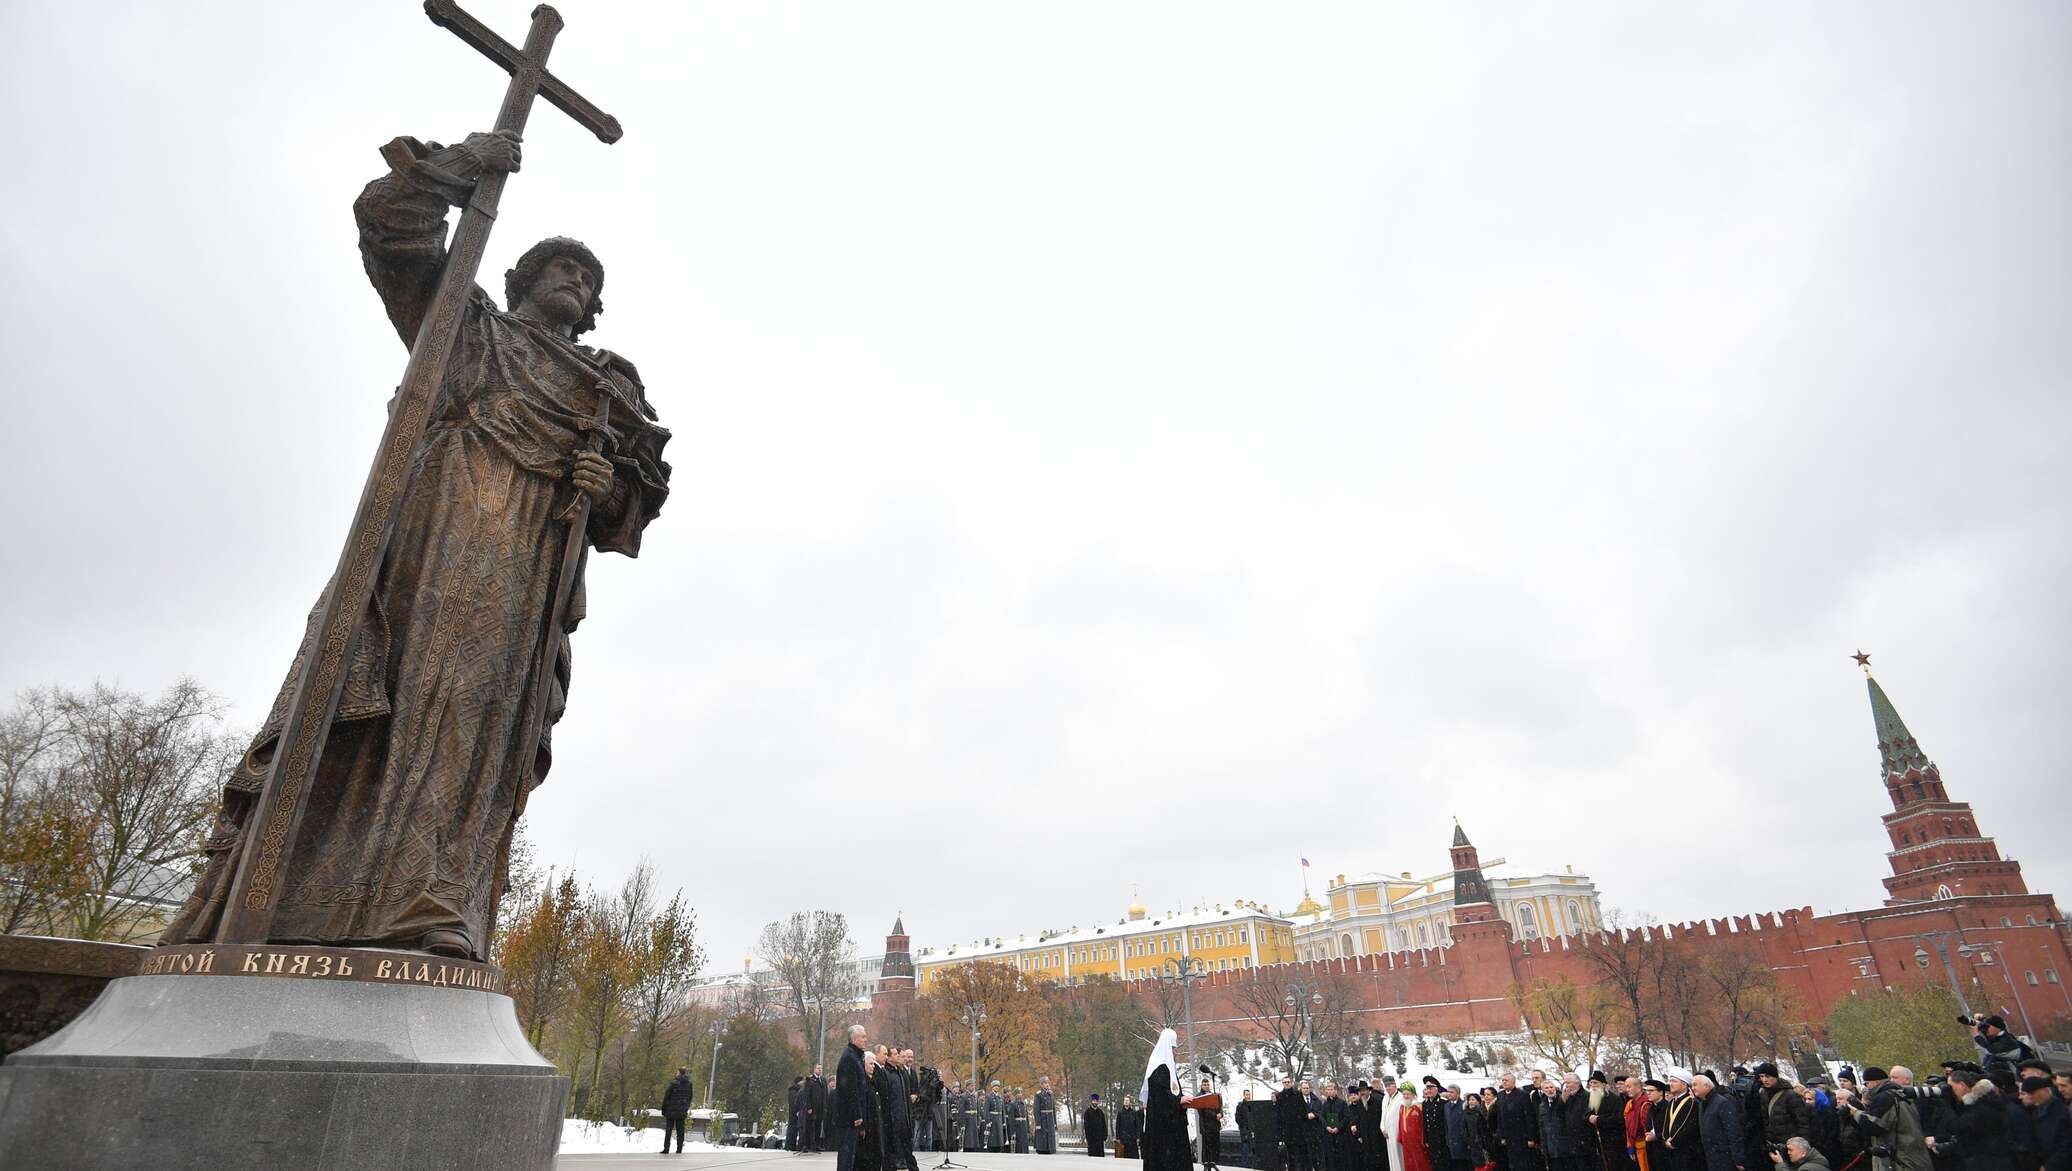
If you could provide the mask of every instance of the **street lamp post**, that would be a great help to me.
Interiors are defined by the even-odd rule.
[[[1189,1064],[1198,1064],[1198,1056],[1195,1045],[1194,1023],[1191,1002],[1191,986],[1195,981],[1206,978],[1207,970],[1203,961],[1196,956],[1168,958],[1165,963],[1165,974],[1158,978],[1162,980],[1180,983],[1183,995],[1183,1010],[1186,1024],[1188,1060]]]
[[[707,1084],[706,1107],[711,1108],[713,1104],[713,1091],[716,1074],[718,1055],[723,1043],[720,1039],[725,1027],[722,1022],[715,1021],[711,1026],[712,1046],[711,1066]]]
[[[1300,997],[1293,993],[1284,997],[1284,1004],[1289,1008],[1298,1012],[1302,1023],[1305,1039],[1305,1048],[1313,1065],[1316,1057],[1314,1045],[1312,1008],[1321,1009],[1324,1002],[1320,992],[1311,990],[1305,986],[1297,985],[1297,990],[1310,993],[1307,997]]]
[[[966,1004],[961,1013],[961,1018],[970,1030],[971,1040],[971,1064],[973,1085],[976,1090],[980,1084],[978,1057],[978,1044],[980,1033],[980,1027],[986,1019],[986,1015],[982,1007],[974,1004]]]
[[[816,999],[817,1013],[816,1019],[819,1036],[816,1063],[825,1066],[826,1022],[827,1002],[824,996]]]
[[[1955,932],[1927,932],[1914,937],[1927,940],[1933,944],[1944,968],[1953,993],[1965,1015],[1970,1016],[1972,1010],[1961,988],[1945,942]],[[1929,958],[1928,952],[1918,944],[1914,954],[1917,965],[1925,970],[1928,966]]]

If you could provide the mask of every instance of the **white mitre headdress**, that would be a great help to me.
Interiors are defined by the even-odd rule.
[[[1162,1065],[1168,1067],[1171,1088],[1176,1095],[1182,1092],[1175,1062],[1176,1034],[1173,1029],[1168,1028],[1161,1031],[1147,1065],[1139,1098],[1140,1103],[1148,1103],[1150,1091],[1150,1077]]]

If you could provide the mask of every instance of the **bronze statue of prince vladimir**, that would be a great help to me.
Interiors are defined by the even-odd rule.
[[[667,439],[631,362],[578,342],[602,312],[603,264],[582,242],[556,236],[531,247],[504,277],[505,309],[477,286],[466,305],[366,608],[357,617],[342,691],[274,896],[269,942],[412,949],[479,961],[488,951],[512,834],[529,795],[551,765],[551,729],[563,710],[570,679],[570,637],[585,613],[581,573],[590,549],[634,556],[668,494]],[[480,177],[517,170],[522,150],[516,134],[501,130],[446,147],[403,137],[382,150],[390,170],[366,187],[354,205],[365,269],[407,347],[431,308],[445,262],[448,208],[466,205]],[[205,943],[217,938],[302,661],[299,657],[267,721],[228,783],[202,878],[160,942]]]

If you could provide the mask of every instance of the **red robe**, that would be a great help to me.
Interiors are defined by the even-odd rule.
[[[1398,1137],[1404,1165],[1401,1171],[1432,1171],[1423,1138],[1423,1112],[1421,1102],[1398,1106],[1400,1111]]]

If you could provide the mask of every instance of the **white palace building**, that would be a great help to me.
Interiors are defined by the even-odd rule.
[[[1450,870],[1424,878],[1407,871],[1392,875],[1372,872],[1351,877],[1339,873],[1326,887],[1326,903],[1320,904],[1307,892],[1290,916],[1299,960],[1325,959],[1449,945],[1453,906],[1453,874]],[[1503,858],[1483,862],[1495,907],[1519,940],[1573,935],[1601,926],[1601,909],[1595,884],[1569,867],[1558,873],[1502,874]],[[1467,845],[1466,833],[1456,825],[1454,845]]]

